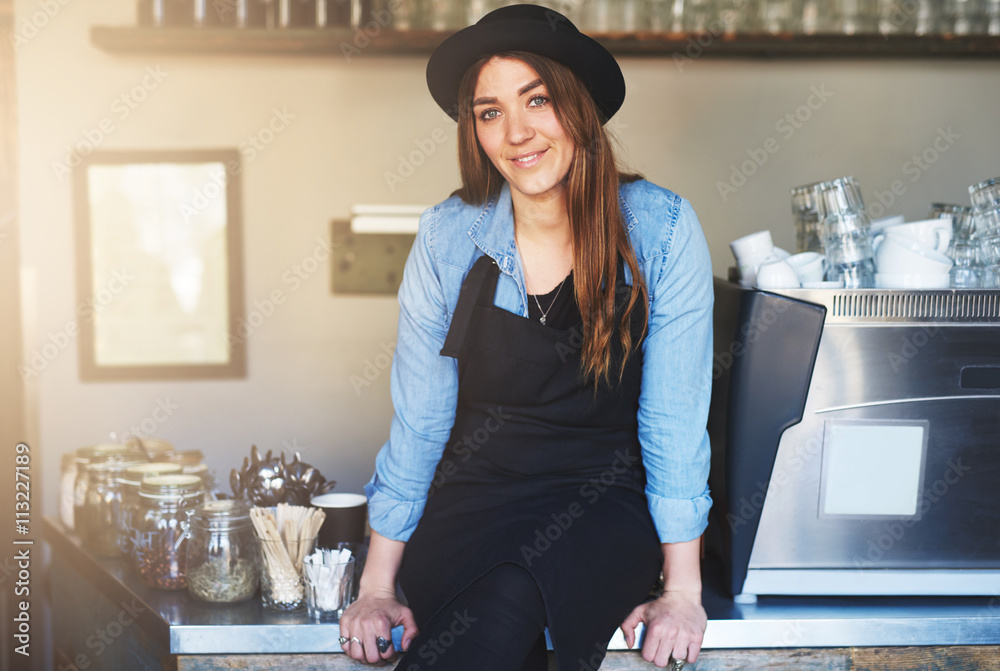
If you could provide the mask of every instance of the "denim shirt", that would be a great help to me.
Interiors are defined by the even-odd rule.
[[[643,366],[638,415],[638,435],[647,476],[646,493],[649,509],[661,542],[680,542],[695,539],[705,530],[711,501],[707,485],[711,449],[706,428],[712,381],[712,322],[713,284],[710,256],[699,221],[688,200],[641,179],[620,186],[620,202],[634,251],[648,289],[650,304],[648,329],[643,348]],[[364,488],[368,496],[370,527],[389,539],[406,541],[420,520],[435,471],[450,435],[456,414],[458,379],[457,360],[440,354],[463,282],[476,259],[486,253],[498,263],[500,270],[494,304],[521,316],[528,316],[524,271],[514,243],[513,209],[508,185],[484,206],[470,206],[454,196],[423,213],[400,287],[398,337],[391,370],[391,393],[394,409],[389,438],[377,456],[374,476]],[[626,265],[626,283],[633,281]]]

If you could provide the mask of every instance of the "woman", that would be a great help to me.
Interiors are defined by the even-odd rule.
[[[710,390],[712,281],[709,255],[696,217],[686,200],[636,177],[619,174],[603,125],[624,102],[624,81],[614,57],[557,13],[531,4],[499,9],[442,43],[428,63],[428,84],[437,103],[457,121],[462,188],[453,197],[424,213],[400,291],[400,324],[392,374],[393,422],[367,490],[373,534],[358,599],[341,617],[341,644],[350,657],[375,663],[406,651],[396,669],[546,669],[546,627],[560,670],[597,669],[618,625],[632,646],[637,623],[645,624],[644,659],[677,669],[698,656],[706,620],[700,597],[699,539],[708,519],[708,443],[705,428]],[[403,625],[402,652],[392,649],[390,629]],[[665,589],[659,597],[647,600],[662,569]],[[397,579],[409,607],[397,601]]]

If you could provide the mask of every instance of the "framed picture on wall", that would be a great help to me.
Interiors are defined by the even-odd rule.
[[[79,333],[79,373],[83,381],[219,378],[237,378],[246,376],[246,348],[237,328],[243,313],[243,281],[240,162],[237,149],[177,151],[111,151],[90,153],[75,170],[77,322]]]

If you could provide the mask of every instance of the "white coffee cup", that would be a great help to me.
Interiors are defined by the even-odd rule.
[[[923,274],[875,273],[875,283],[877,288],[910,289],[947,289],[950,285],[950,276],[946,274]]]
[[[825,270],[825,257],[817,252],[803,252],[787,257],[786,261],[795,271],[800,283],[823,281]]]
[[[943,219],[939,218],[905,223],[888,226],[883,229],[882,234],[890,234],[901,235],[943,254],[948,250],[952,236],[952,222],[950,218]]]
[[[730,247],[738,266],[741,282],[748,285],[754,284],[757,267],[766,261],[774,252],[774,246],[769,230],[764,230],[740,238],[731,242]]]
[[[756,287],[766,290],[800,288],[800,281],[793,267],[783,258],[762,263],[757,270],[756,277]]]
[[[942,254],[907,237],[893,233],[888,233],[880,240],[875,253],[876,266],[878,273],[889,274],[928,275],[942,274],[947,275],[952,265],[952,260]]]
[[[905,223],[905,217],[902,215],[894,215],[871,220],[869,229],[872,235],[873,235],[883,232],[885,228]]]

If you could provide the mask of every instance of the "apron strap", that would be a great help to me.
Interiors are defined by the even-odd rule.
[[[499,273],[499,268],[494,260],[487,255],[482,255],[474,264],[463,283],[449,330],[440,354],[449,357],[458,358],[476,305],[481,304],[484,299],[492,303]]]

